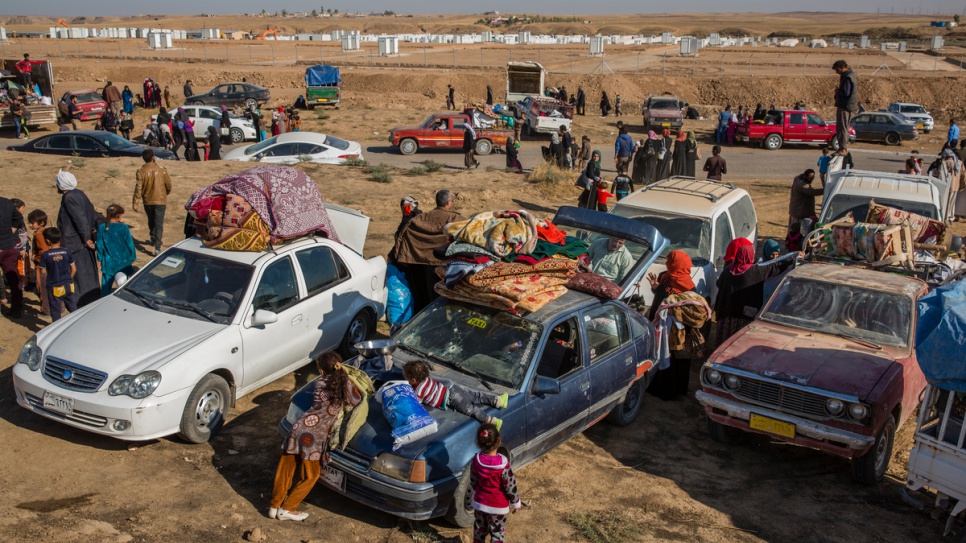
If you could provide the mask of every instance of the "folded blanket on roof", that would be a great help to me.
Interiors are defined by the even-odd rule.
[[[566,236],[565,243],[561,245],[552,243],[542,240],[538,240],[533,251],[529,255],[537,259],[552,257],[563,257],[575,259],[587,253],[589,245],[584,241],[572,236]]]
[[[514,254],[530,254],[537,243],[536,220],[529,212],[522,211],[503,211],[479,213],[466,221],[460,221],[448,224],[445,229],[448,236],[456,242],[468,243],[480,247],[501,258]]]
[[[567,279],[575,275],[578,265],[577,261],[568,259],[550,259],[531,265],[516,263],[498,262],[466,278],[465,281],[474,286],[481,287],[491,285],[516,276],[527,277],[537,275]]]
[[[514,313],[517,313],[514,302],[506,298],[496,294],[491,294],[485,293],[468,286],[463,280],[449,288],[442,282],[436,283],[434,287],[435,292],[445,298],[483,306]]]
[[[329,218],[317,185],[302,171],[292,167],[279,165],[263,165],[230,175],[217,182],[194,193],[185,205],[185,209],[191,211],[200,201],[230,194],[240,196],[265,223],[273,240],[295,237],[317,231],[323,232],[326,237],[338,241],[338,236]]]
[[[498,256],[481,247],[467,243],[455,242],[448,245],[445,251],[445,257],[453,257],[458,255],[463,256],[471,256],[475,255],[488,257],[494,260],[499,260]]]
[[[206,247],[224,250],[261,252],[267,248],[270,237],[269,228],[259,215],[246,200],[237,195],[229,195],[224,200],[224,210],[209,208],[206,213],[208,225],[204,232],[203,242]]]
[[[474,274],[495,263],[495,261],[481,257],[485,259],[483,262],[471,262],[459,259],[453,259],[449,260],[445,269],[443,280],[447,287],[450,287],[461,280],[466,276]]]
[[[551,301],[564,295],[568,290],[562,285],[553,285],[549,283],[534,283],[529,291],[524,285],[515,285],[512,281],[502,282],[498,285],[485,288],[475,287],[464,281],[460,281],[449,288],[442,282],[436,284],[434,288],[437,293],[446,298],[484,306],[515,313],[523,311],[530,312],[537,311]]]
[[[565,244],[566,232],[559,229],[551,222],[547,220],[542,220],[537,222],[536,227],[538,238],[554,244],[562,245]]]

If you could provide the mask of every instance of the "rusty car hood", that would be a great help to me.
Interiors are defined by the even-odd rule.
[[[727,343],[718,349],[711,358],[712,362],[726,367],[730,367],[771,379],[832,392],[851,395],[863,399],[868,395],[897,358],[901,357],[896,348],[885,347],[877,351],[844,338],[756,321],[738,333]]]

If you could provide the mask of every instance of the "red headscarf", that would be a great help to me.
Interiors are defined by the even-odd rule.
[[[684,130],[679,130],[678,133],[676,141],[681,142],[685,142],[687,139],[687,134]]]
[[[674,250],[669,253],[666,259],[666,265],[667,271],[663,276],[661,282],[669,294],[677,294],[693,290],[695,287],[690,275],[691,274],[692,262],[689,256],[681,250]]]
[[[740,275],[744,273],[755,264],[755,254],[753,246],[749,243],[748,245],[743,245],[737,249],[734,261],[731,267],[731,273],[734,275]]]
[[[724,257],[724,263],[726,264],[734,260],[738,248],[744,246],[752,246],[751,242],[746,238],[741,237],[733,240],[727,247]]]

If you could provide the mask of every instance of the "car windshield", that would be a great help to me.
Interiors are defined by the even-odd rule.
[[[926,114],[925,109],[921,106],[901,106],[901,113],[922,114]]]
[[[77,98],[78,103],[85,103],[102,102],[104,101],[101,95],[100,95],[95,92],[90,92],[86,93],[74,94]]]
[[[245,148],[244,153],[246,155],[251,155],[256,153],[270,146],[275,144],[277,140],[277,136],[265,139],[267,140],[257,143]]]
[[[115,134],[108,132],[103,132],[96,135],[96,139],[102,144],[109,149],[123,149],[136,146],[134,143]]]
[[[350,142],[330,135],[327,135],[325,138],[324,144],[330,147],[333,147],[340,150],[346,150],[350,147]]]
[[[131,303],[142,305],[158,311],[177,314],[192,318],[224,324],[230,323],[244,296],[254,270],[250,266],[206,255],[178,249],[170,249],[161,255],[153,259],[147,267],[116,292],[117,296]]]
[[[857,195],[837,194],[832,198],[827,207],[827,211],[823,214],[822,222],[829,222],[843,217],[846,213],[851,212],[853,218],[859,221],[864,221],[867,215],[871,198]],[[892,200],[876,196],[875,200],[876,204],[882,205],[917,214],[933,219],[937,219],[938,212],[933,204],[926,202],[916,202]]]
[[[431,115],[425,122],[420,125],[420,128],[431,128],[435,120],[442,120],[446,121],[443,119],[438,119],[435,115]]]
[[[652,109],[678,109],[678,102],[671,100],[653,100],[648,108]]]
[[[694,266],[704,266],[710,262],[711,246],[711,230],[710,221],[705,219],[680,215],[669,214],[627,206],[618,205],[613,208],[612,214],[636,220],[652,226],[667,238],[670,244],[659,256],[664,257],[673,250],[682,250],[690,257]]]
[[[471,374],[475,373],[488,382],[516,389],[520,387],[532,356],[542,332],[542,327],[506,311],[440,298],[418,314],[394,336],[402,347],[422,355],[431,362],[439,363],[458,370],[462,368]]]
[[[867,342],[897,346],[908,346],[910,337],[912,317],[912,302],[902,295],[848,285],[794,277],[784,279],[760,319],[806,330],[842,336]]]

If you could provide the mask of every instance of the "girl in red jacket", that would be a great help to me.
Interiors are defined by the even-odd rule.
[[[476,455],[472,463],[470,484],[473,489],[472,505],[475,511],[474,536],[474,543],[484,543],[487,534],[489,534],[491,543],[504,542],[504,537],[507,514],[519,510],[522,506],[517,490],[516,480],[506,457],[497,452],[501,443],[500,433],[492,422],[481,425],[475,441],[482,451]]]

